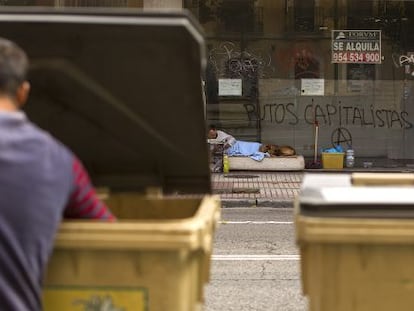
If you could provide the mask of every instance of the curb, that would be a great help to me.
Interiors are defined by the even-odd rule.
[[[293,199],[277,199],[279,200],[271,199],[257,199],[257,207],[264,207],[283,208],[293,208]]]
[[[238,207],[249,208],[258,208],[262,207],[275,208],[292,208],[293,206],[293,200],[286,200],[260,199],[221,199],[222,208],[234,208]]]

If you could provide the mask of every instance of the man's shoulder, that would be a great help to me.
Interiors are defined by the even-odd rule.
[[[217,130],[217,136],[220,137],[225,137],[232,136],[226,132],[221,130]]]
[[[52,134],[46,130],[41,128],[37,125],[34,123],[30,121],[28,121],[27,125],[29,128],[33,135],[37,136],[39,140],[48,145],[53,149],[54,149],[60,152],[66,153],[72,156],[72,153],[70,149]]]

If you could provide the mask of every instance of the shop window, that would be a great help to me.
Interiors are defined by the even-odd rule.
[[[234,79],[241,78],[243,81],[243,96],[252,98],[256,98],[257,96],[258,73],[259,65],[257,60],[253,58],[245,57],[240,56],[232,58],[226,61],[225,67],[226,77]]]
[[[410,51],[414,51],[414,31],[411,30],[414,29],[414,18],[414,2],[406,2],[405,5],[405,13],[404,17],[408,17],[404,19],[403,25],[401,33],[403,46],[406,50]]]
[[[402,44],[404,40],[404,27],[409,19],[410,14],[407,14],[407,10],[409,6],[409,1],[381,1],[379,5],[379,11],[375,18],[375,23],[377,28],[382,29],[384,35],[394,41],[396,45]]]
[[[382,30],[382,36],[389,38],[397,45],[403,43],[406,35],[404,31],[409,21],[409,10],[412,5],[409,1],[397,1],[393,0],[389,1],[348,0],[347,5],[347,29],[377,29]]]
[[[294,28],[296,32],[310,32],[314,31],[315,17],[315,0],[305,0],[307,1],[299,0],[294,0]]]
[[[210,22],[214,22],[218,24],[218,33],[263,33],[263,7],[257,5],[258,0],[183,0],[184,7],[187,8],[197,16],[201,24],[204,24]]]
[[[374,80],[375,78],[375,65],[373,64],[348,64],[347,67],[347,79],[350,80]]]
[[[261,8],[255,8],[255,0],[229,0],[222,2],[218,9],[218,16],[221,22],[224,32],[240,32],[244,33],[249,32],[262,32],[263,30],[262,12]]]
[[[356,0],[347,0],[347,29],[371,29],[376,27],[372,24],[373,20],[373,16],[375,16],[373,9],[373,0],[366,1]]]
[[[124,7],[128,6],[128,0],[55,0],[55,5],[59,7],[112,7]]]
[[[19,1],[13,0],[0,0],[0,6],[22,6],[33,5],[37,4],[35,2],[37,1],[33,0],[17,0]]]
[[[347,64],[347,73],[348,87],[348,91],[353,92],[360,92],[365,90],[371,86],[371,81],[375,80],[375,64]]]
[[[295,79],[310,78],[320,78],[320,65],[319,61],[314,54],[310,51],[306,50],[301,51],[296,53],[294,59],[294,63]]]
[[[217,0],[188,0],[184,2],[184,7],[190,9],[198,18],[201,24],[207,23],[212,21],[216,22],[217,20],[217,15],[219,6],[220,8],[221,2]]]

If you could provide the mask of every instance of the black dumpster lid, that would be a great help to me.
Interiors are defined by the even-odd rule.
[[[307,216],[324,217],[368,218],[414,218],[414,186],[356,186],[352,184],[352,174],[305,174],[302,184],[298,199],[300,214]]]
[[[150,187],[161,187],[165,193],[210,193],[210,178],[206,140],[205,109],[202,81],[205,59],[204,39],[199,26],[186,11],[148,12],[136,10],[75,9],[61,10],[50,8],[3,8],[0,12],[0,36],[13,40],[26,50],[31,61],[29,79],[32,85],[32,93],[25,110],[30,119],[62,141],[76,153],[88,169],[95,185],[113,188],[138,191]]]

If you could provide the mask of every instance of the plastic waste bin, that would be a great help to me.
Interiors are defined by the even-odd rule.
[[[220,212],[219,198],[210,195],[211,189],[202,78],[206,64],[204,39],[200,27],[192,17],[183,11],[158,13],[133,10],[77,9],[58,10],[43,8],[11,8],[3,7],[0,11],[1,36],[15,41],[27,51],[31,61],[29,76],[32,87],[32,95],[26,109],[28,117],[69,146],[80,158],[88,170],[95,186],[107,189],[107,203],[119,219],[116,223],[99,223],[91,221],[64,221],[57,235],[55,247],[44,283],[44,311],[87,310],[131,310],[187,311],[200,309],[203,301],[203,286],[208,280],[213,236]]]
[[[131,193],[117,193],[109,196],[108,204],[120,220],[116,223],[67,222],[63,223],[57,236],[55,250],[49,265],[44,292],[44,311],[92,310],[200,310],[203,302],[203,287],[209,281],[210,261],[214,231],[220,214],[219,200],[213,196],[206,196],[202,199],[150,198]],[[111,305],[113,309],[104,309],[105,305]],[[95,309],[87,309],[87,306],[95,306]]]
[[[300,249],[303,292],[308,296],[310,311],[365,311],[412,310],[414,303],[414,267],[412,263],[414,259],[414,174],[383,174],[379,173],[363,174],[349,174],[308,174],[304,178],[301,190],[295,202],[296,239]]]
[[[340,152],[322,152],[322,164],[324,169],[341,169],[343,168],[344,158],[344,153]]]

